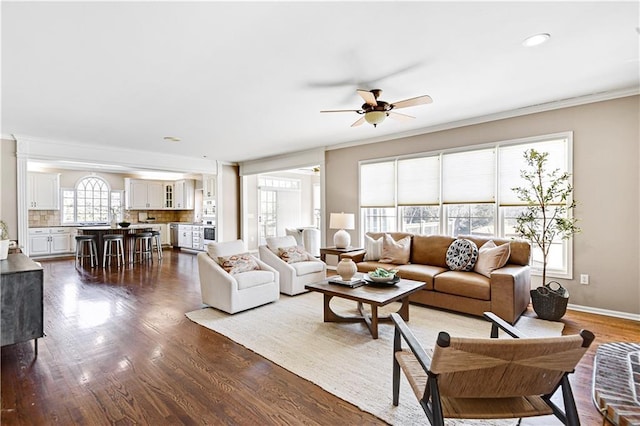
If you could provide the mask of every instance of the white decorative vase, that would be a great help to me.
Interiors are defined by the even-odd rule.
[[[344,281],[349,281],[354,276],[357,271],[357,267],[355,263],[352,259],[348,258],[344,258],[339,262],[337,266],[336,271]]]
[[[8,240],[0,240],[0,260],[2,260],[7,259],[8,255],[9,246],[10,240],[6,239]]]

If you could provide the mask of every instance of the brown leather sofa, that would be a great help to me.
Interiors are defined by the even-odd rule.
[[[374,261],[364,261],[365,251],[342,254],[341,258],[350,257],[356,262],[359,272],[370,272],[379,267],[398,269],[398,275],[403,278],[419,281],[427,283],[424,289],[410,296],[410,302],[481,316],[486,311],[492,312],[513,324],[527,308],[530,300],[530,245],[527,241],[475,236],[458,236],[473,241],[479,249],[486,241],[493,240],[496,245],[510,244],[510,255],[506,265],[493,271],[488,278],[476,272],[451,271],[448,267],[446,261],[447,250],[455,238],[448,236],[435,235],[427,236],[402,233],[388,233],[396,241],[411,235],[410,263],[402,265],[396,265]],[[376,241],[384,233],[367,233]]]

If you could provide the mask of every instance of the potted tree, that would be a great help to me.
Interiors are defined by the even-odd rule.
[[[525,186],[512,188],[520,200],[526,202],[527,206],[517,219],[515,230],[519,236],[528,240],[534,245],[540,248],[542,256],[542,286],[537,289],[531,291],[531,295],[534,309],[540,318],[552,320],[560,319],[565,313],[568,300],[568,291],[555,281],[547,283],[546,277],[549,252],[553,242],[568,239],[580,230],[576,225],[577,220],[567,213],[574,209],[576,204],[572,197],[573,188],[570,182],[571,174],[556,169],[549,172],[546,168],[548,153],[532,149],[525,151],[524,156],[528,167],[521,171],[521,176],[526,183]],[[553,283],[556,288],[552,288]]]
[[[8,255],[9,245],[9,240],[8,227],[4,221],[0,220],[0,260],[7,259]]]

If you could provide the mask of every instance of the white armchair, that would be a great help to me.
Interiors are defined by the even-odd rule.
[[[296,241],[297,245],[304,247],[304,249],[315,257],[320,257],[320,230],[313,227],[304,227],[302,228],[285,228],[285,233],[294,237]]]
[[[202,303],[231,314],[272,302],[279,299],[279,272],[251,255],[260,269],[232,274],[228,273],[218,262],[219,257],[226,257],[247,252],[244,242],[240,240],[230,242],[218,243],[210,243],[207,247],[207,253],[199,253],[197,257],[202,298]]]
[[[292,263],[288,263],[281,259],[278,254],[278,248],[291,247],[297,245],[294,237],[289,235],[284,237],[272,237],[266,239],[267,245],[259,246],[259,254],[262,261],[273,268],[278,271],[280,279],[280,292],[289,295],[294,295],[306,292],[305,285],[310,283],[322,281],[326,278],[326,264],[307,253],[310,260],[303,261]]]

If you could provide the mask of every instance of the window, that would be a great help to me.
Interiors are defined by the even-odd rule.
[[[571,172],[571,133],[497,143],[464,151],[459,150],[425,154],[424,156],[360,163],[360,204],[363,232],[385,232],[400,231],[423,235],[435,234],[460,235],[493,235],[505,238],[517,238],[514,230],[516,219],[525,205],[511,188],[524,185],[520,172],[526,165],[523,155],[525,150],[532,149],[549,153],[548,168]],[[553,243],[547,267],[549,276],[571,278],[571,240],[558,240]],[[532,245],[532,271],[537,274],[541,269],[541,251]]]
[[[110,221],[112,217],[119,221],[124,219],[123,202],[123,191],[111,191],[106,181],[97,176],[88,176],[79,180],[74,189],[70,188],[66,188],[62,189],[62,223],[106,223]]]

